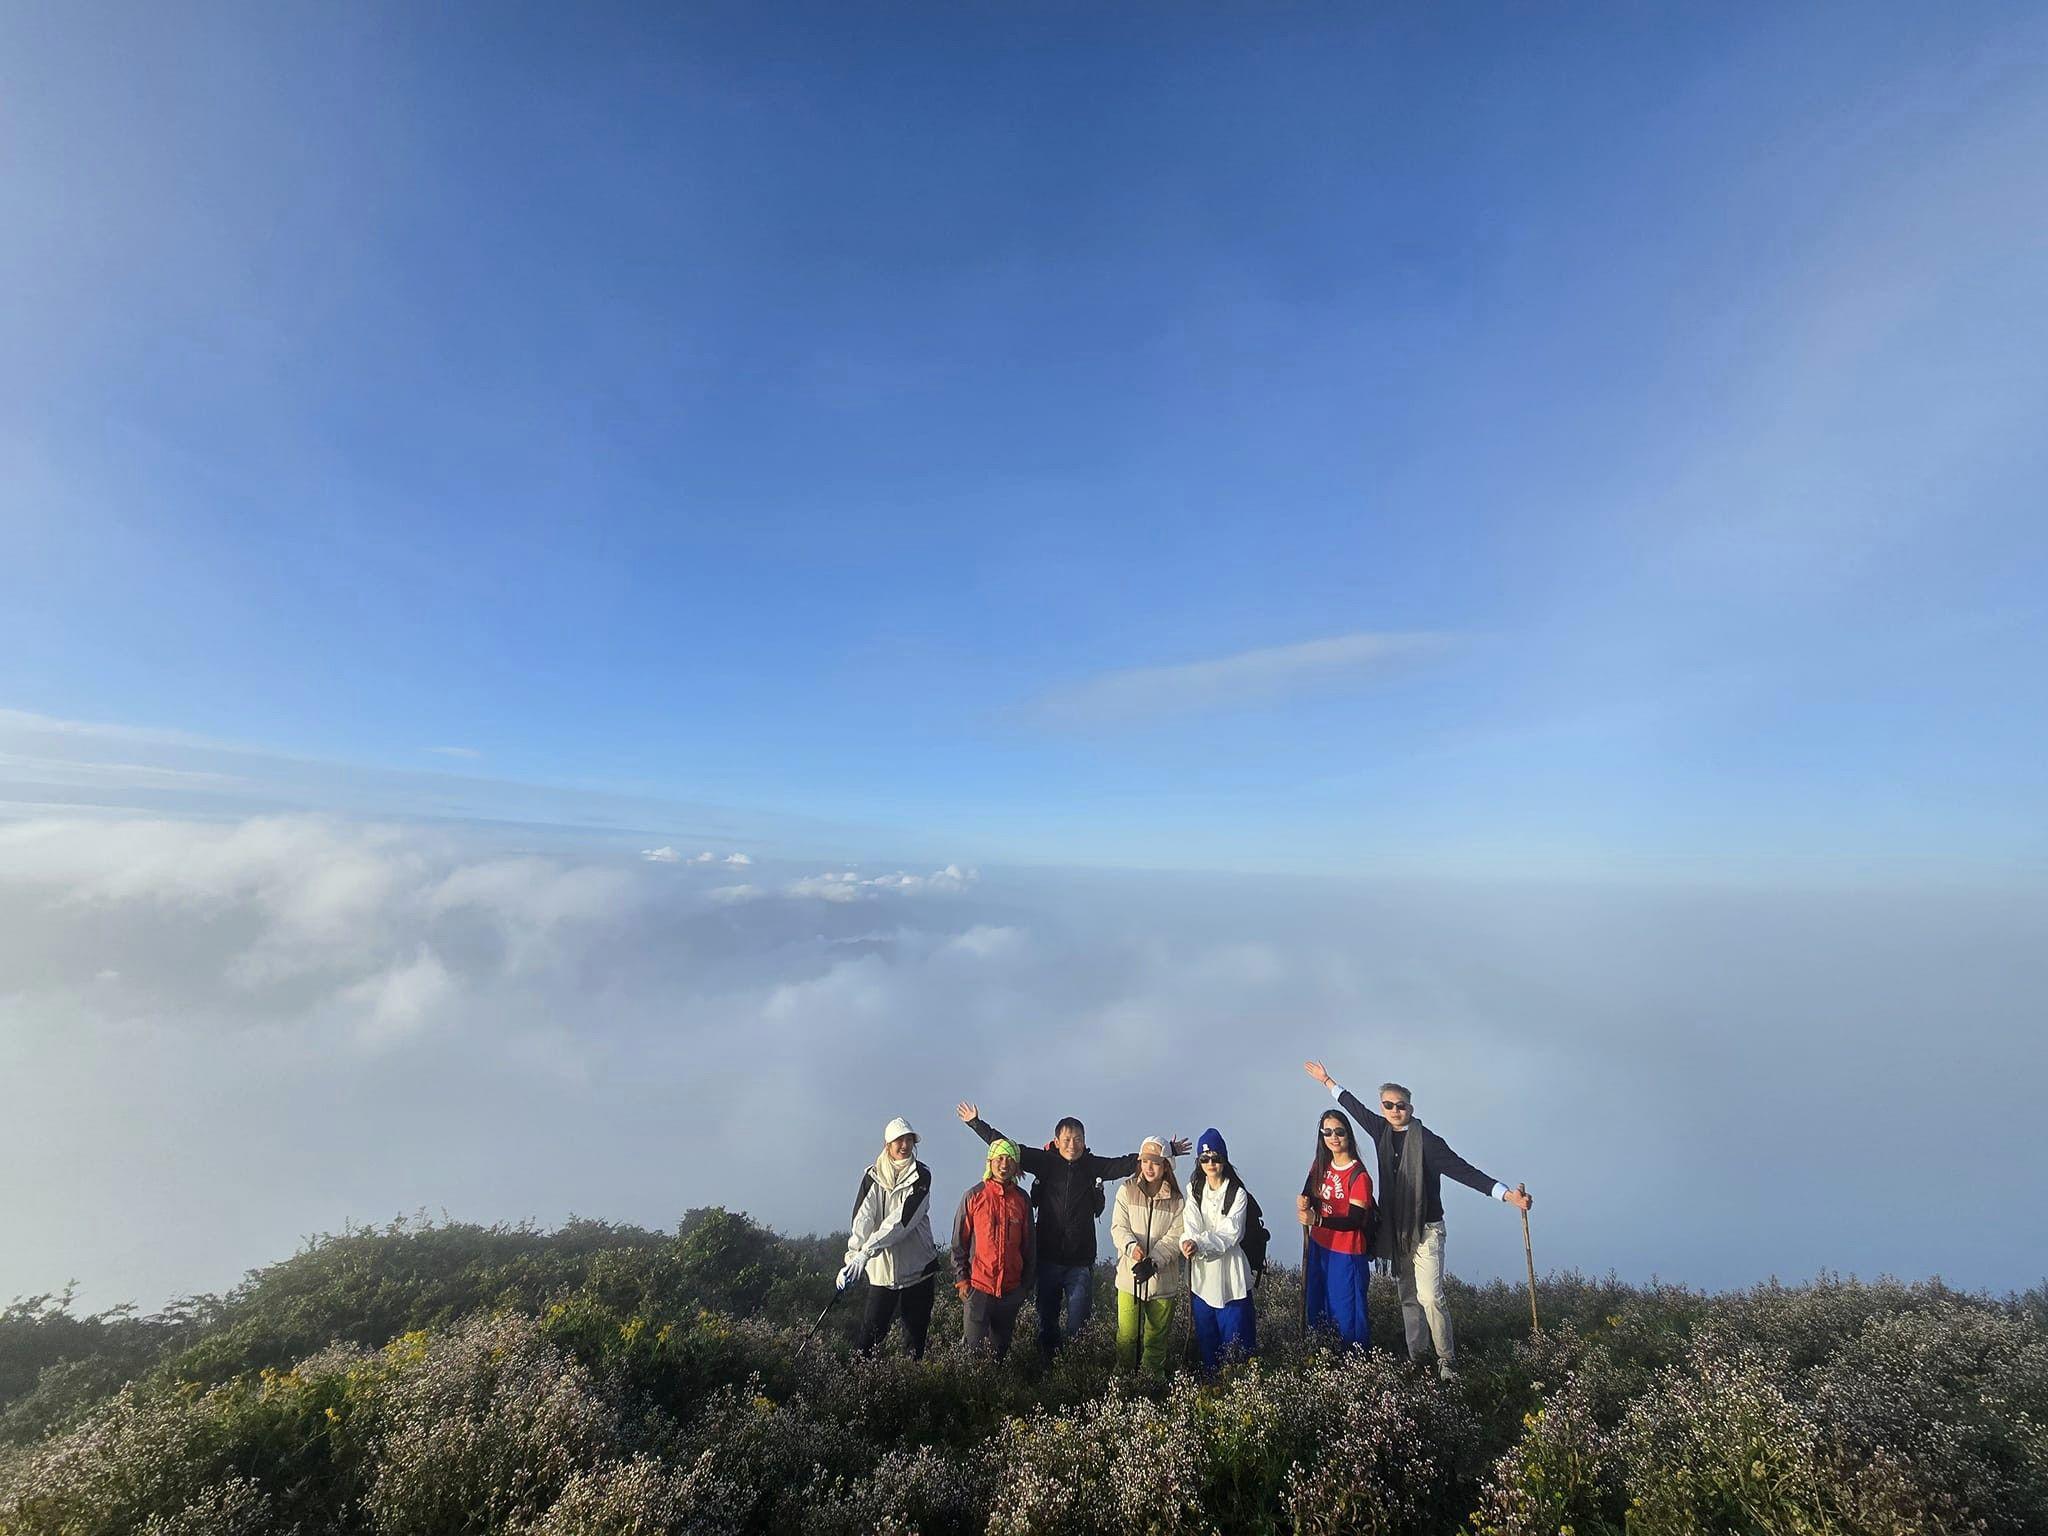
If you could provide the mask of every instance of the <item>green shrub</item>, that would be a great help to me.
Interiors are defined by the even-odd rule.
[[[17,1536],[379,1536],[448,1531],[530,1536],[673,1536],[677,1533],[1376,1532],[1605,1536],[2017,1533],[2048,1530],[2048,1304],[2041,1290],[2000,1302],[1921,1284],[1769,1286],[1725,1297],[1562,1275],[1541,1289],[1546,1332],[1531,1337],[1523,1287],[1454,1287],[1463,1368],[1452,1383],[1397,1362],[1398,1301],[1384,1280],[1369,1295],[1380,1351],[1326,1354],[1299,1335],[1299,1276],[1275,1269],[1260,1290],[1262,1356],[1210,1383],[1119,1378],[1105,1308],[1048,1366],[1026,1342],[1004,1363],[960,1347],[958,1300],[941,1290],[927,1360],[847,1352],[860,1291],[833,1308],[809,1348],[798,1347],[829,1294],[836,1239],[780,1239],[735,1215],[693,1211],[672,1235],[582,1221],[558,1232],[408,1223],[321,1240],[222,1298],[202,1298],[154,1318],[74,1316],[63,1297],[19,1303],[0,1316],[0,1534]]]

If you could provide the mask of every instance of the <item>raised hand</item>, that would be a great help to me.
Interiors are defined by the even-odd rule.
[[[1325,1087],[1329,1087],[1332,1082],[1332,1078],[1319,1060],[1310,1060],[1304,1062],[1303,1066],[1306,1073]]]
[[[1172,1155],[1177,1157],[1188,1155],[1193,1149],[1193,1144],[1190,1139],[1182,1136],[1174,1136],[1169,1145],[1169,1149]]]
[[[956,1106],[956,1112],[960,1120],[964,1123],[970,1122],[979,1117],[978,1108],[974,1103],[964,1101]]]

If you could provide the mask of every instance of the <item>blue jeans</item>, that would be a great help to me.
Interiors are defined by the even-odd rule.
[[[1062,1344],[1061,1313],[1064,1308],[1066,1333],[1077,1333],[1085,1326],[1092,1312],[1093,1265],[1050,1265],[1040,1262],[1037,1271],[1037,1306],[1040,1326],[1039,1341],[1042,1352],[1049,1358]]]

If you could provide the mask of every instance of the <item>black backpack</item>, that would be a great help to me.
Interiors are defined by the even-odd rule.
[[[1253,1275],[1254,1287],[1262,1279],[1266,1269],[1270,1235],[1258,1201],[1237,1177],[1234,1168],[1226,1181],[1222,1208],[1227,1211],[1232,1201],[1232,1188],[1244,1189],[1248,1205],[1245,1229],[1240,1244]]]

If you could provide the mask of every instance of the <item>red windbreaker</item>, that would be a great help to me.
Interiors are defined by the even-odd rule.
[[[1029,1200],[1014,1186],[990,1177],[964,1196],[956,1216],[953,1244],[954,1261],[972,1289],[997,1298],[1011,1294],[1032,1278],[1036,1253]]]

